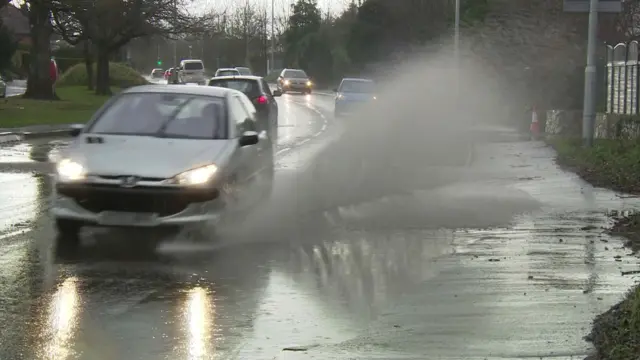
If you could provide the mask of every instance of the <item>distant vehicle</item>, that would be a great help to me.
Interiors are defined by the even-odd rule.
[[[180,82],[179,73],[179,69],[177,68],[171,68],[170,67],[168,76],[167,81],[168,84],[179,84]]]
[[[240,74],[241,75],[252,75],[252,72],[250,68],[246,67],[235,67],[235,68]]]
[[[313,85],[307,74],[303,70],[297,69],[283,69],[280,75],[277,80],[277,88],[283,93],[290,91],[295,91],[310,94],[312,91],[312,87]]]
[[[214,77],[227,76],[237,76],[241,75],[239,71],[235,68],[221,68],[217,70],[214,76]]]
[[[274,151],[277,144],[278,120],[278,105],[274,97],[281,96],[281,92],[277,90],[272,93],[267,83],[262,77],[254,76],[225,76],[221,77],[214,77],[209,82],[209,86],[214,86],[234,89],[240,91],[246,95],[256,109],[257,113],[258,125],[259,131],[266,131],[274,146]]]
[[[173,69],[174,68],[171,68],[167,69],[164,73],[164,79],[167,80],[169,79],[171,72]]]
[[[207,80],[205,76],[204,69],[205,69],[202,60],[192,59],[182,60],[180,63],[178,75],[179,77],[179,82],[184,83],[196,83],[200,85],[206,85]]]
[[[157,68],[153,69],[150,76],[155,79],[162,78],[164,73],[164,70],[160,68]]]
[[[72,144],[60,153],[61,157],[55,166],[51,212],[58,232],[57,246],[66,250],[75,249],[79,244],[79,231],[85,225],[106,227],[158,229],[176,231],[186,227],[209,231],[223,218],[246,215],[271,192],[274,170],[274,156],[270,139],[262,137],[257,131],[256,110],[243,93],[236,90],[207,86],[145,85],[124,90],[104,105],[84,128],[76,128]]]
[[[0,75],[0,98],[6,98],[7,94],[7,85],[4,79]]]
[[[365,104],[377,99],[375,92],[375,83],[371,79],[348,78],[343,78],[339,87],[335,89],[336,95],[334,111],[334,117],[339,117],[351,111],[356,107],[360,105]]]

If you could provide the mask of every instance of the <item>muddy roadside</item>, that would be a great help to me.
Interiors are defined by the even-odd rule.
[[[633,196],[640,196],[640,166],[638,162],[640,151],[640,143],[615,140],[597,140],[592,148],[583,148],[579,140],[573,139],[555,139],[547,142],[557,151],[556,163],[564,169],[574,172],[586,181],[596,186],[608,188]],[[629,291],[625,299],[594,319],[592,329],[586,339],[594,344],[596,351],[588,360],[640,360],[640,284]],[[613,226],[606,231],[627,239],[625,245],[637,254],[640,249],[640,213],[631,212],[622,214],[612,214]],[[622,274],[624,276],[640,273],[640,269]]]

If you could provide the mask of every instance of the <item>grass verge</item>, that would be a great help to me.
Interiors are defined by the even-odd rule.
[[[600,139],[596,140],[592,148],[583,148],[580,139],[556,139],[548,141],[557,153],[557,162],[560,166],[575,172],[585,180],[597,186],[608,188],[627,193],[640,194],[640,141],[632,140],[608,140]],[[637,286],[626,296],[624,300],[596,318],[593,323],[593,328],[587,339],[593,343],[597,352],[593,358],[600,360],[638,360],[640,352],[640,286]],[[628,216],[617,218],[610,233],[625,236],[629,241],[625,244],[636,251],[640,249],[640,214],[633,214]]]
[[[0,101],[0,127],[5,128],[20,127],[32,125],[49,125],[75,123],[84,123],[88,121],[96,110],[102,106],[110,96],[98,96],[92,91],[87,90],[86,86],[71,86],[67,87],[57,88],[56,91],[61,100],[57,101],[49,101],[25,99],[20,96],[12,97]]]

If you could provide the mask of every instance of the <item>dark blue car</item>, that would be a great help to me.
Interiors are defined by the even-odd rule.
[[[373,80],[361,78],[344,78],[341,82],[339,87],[335,89],[336,95],[335,101],[334,116],[337,118],[350,112],[360,106],[368,103],[376,99],[375,92],[375,84]]]

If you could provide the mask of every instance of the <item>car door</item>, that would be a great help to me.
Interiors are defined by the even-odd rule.
[[[236,176],[235,180],[237,188],[237,206],[238,210],[243,211],[254,204],[258,195],[259,188],[256,183],[260,168],[260,142],[265,142],[260,140],[258,144],[245,146],[238,149],[237,161],[235,174]],[[255,120],[255,116],[248,111],[244,102],[245,95],[234,95],[230,97],[230,107],[231,113],[234,119],[236,136],[239,138],[247,131],[257,132]]]

